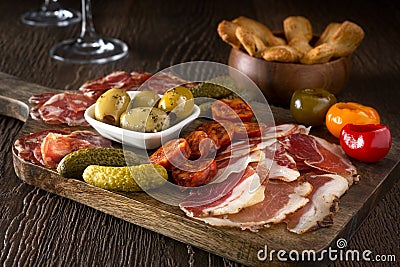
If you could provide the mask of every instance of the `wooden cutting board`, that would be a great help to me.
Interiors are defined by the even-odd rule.
[[[14,165],[15,171],[19,178],[25,182],[47,191],[73,200],[119,218],[138,225],[185,243],[190,244],[210,252],[246,265],[255,266],[271,264],[270,258],[261,262],[256,255],[267,246],[269,252],[273,250],[277,251],[282,249],[288,252],[295,249],[300,253],[304,250],[313,250],[320,253],[329,247],[335,248],[337,240],[341,238],[349,240],[374,206],[383,196],[399,176],[400,172],[399,158],[400,149],[398,136],[394,136],[392,149],[385,159],[375,164],[354,163],[360,173],[360,182],[352,186],[349,190],[340,200],[340,211],[336,214],[333,226],[301,235],[291,233],[282,225],[273,226],[268,229],[263,229],[256,233],[223,227],[213,227],[185,216],[179,208],[161,203],[144,193],[118,193],[105,190],[89,185],[79,180],[62,178],[54,171],[23,161],[14,154]],[[28,98],[33,94],[60,91],[33,84],[26,83],[4,73],[0,73],[0,114],[13,117],[25,122],[19,136],[50,128],[61,128],[65,126],[49,125],[29,118]],[[276,120],[289,122],[291,116],[287,110],[272,107]],[[323,129],[316,129],[311,133],[332,141],[336,141]],[[280,265],[287,265],[283,262],[278,262],[275,252],[274,263]],[[80,130],[85,127],[75,127]]]

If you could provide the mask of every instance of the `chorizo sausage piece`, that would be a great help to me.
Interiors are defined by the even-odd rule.
[[[170,140],[165,143],[149,157],[150,163],[157,164],[161,165],[168,170],[172,169],[174,165],[179,165],[179,162],[184,162],[189,158],[191,151],[188,143],[183,137],[178,139],[174,139]]]
[[[229,144],[233,138],[234,132],[234,123],[224,120],[226,121],[218,121],[220,122],[212,121],[208,121],[202,124],[195,129],[198,131],[204,131],[208,136],[208,137],[214,141],[216,149],[222,148],[221,147]]]
[[[191,150],[190,159],[197,159],[201,157],[201,156],[206,157],[211,154],[215,154],[213,153],[216,152],[216,147],[214,141],[212,141],[204,131],[193,131],[184,136],[185,139],[188,143]]]
[[[172,177],[177,184],[181,186],[190,187],[195,187],[204,185],[211,181],[211,179],[215,177],[218,171],[216,161],[212,159],[206,159],[202,161],[196,163],[196,169],[201,166],[200,170],[192,172],[187,170],[183,170],[178,168],[174,168],[171,173],[172,173]]]
[[[233,99],[224,99],[215,101],[212,105],[212,113],[213,119],[218,121],[221,120],[227,120],[235,122],[240,121],[246,122],[251,120],[254,114],[251,108],[245,101],[240,98],[235,98]]]

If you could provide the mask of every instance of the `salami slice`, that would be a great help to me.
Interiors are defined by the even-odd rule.
[[[56,168],[59,161],[66,155],[76,150],[84,148],[95,147],[111,147],[111,141],[90,131],[72,131],[69,129],[63,129],[59,130],[46,130],[30,134],[17,139],[14,144],[18,156],[25,160],[29,161],[36,164],[40,164],[50,168]]]
[[[46,130],[30,134],[22,137],[16,140],[14,144],[14,148],[15,148],[19,157],[25,160],[30,161],[34,163],[41,163],[41,159],[40,146],[43,140],[49,133],[68,134],[72,132],[70,129],[63,129],[59,130]],[[36,149],[39,148],[39,150]]]
[[[102,94],[109,89],[113,88],[117,88],[125,90],[137,90],[140,86],[144,82],[152,76],[152,74],[147,72],[133,72],[129,73],[122,71],[115,71],[105,76],[97,78],[86,82],[77,90],[81,91],[85,95],[92,99],[96,99]]]
[[[40,119],[49,124],[66,124],[70,126],[84,126],[89,125],[84,118],[84,113],[87,108],[95,102],[95,101],[88,97],[80,93],[72,92],[64,92],[52,96],[44,103],[39,104],[31,110],[31,114],[32,118],[36,118],[38,114]],[[38,111],[33,114],[32,110]]]
[[[145,83],[138,89],[141,91],[151,91],[155,92],[159,94],[163,94],[168,90],[175,87],[180,85],[185,86],[193,86],[194,84],[187,81],[176,76],[171,73],[167,72],[163,72],[157,74],[153,76]]]

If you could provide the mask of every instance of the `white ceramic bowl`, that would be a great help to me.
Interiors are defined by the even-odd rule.
[[[162,131],[154,133],[146,133],[138,132],[121,128],[116,126],[111,125],[95,120],[94,113],[95,103],[85,111],[84,116],[87,122],[97,131],[104,137],[111,140],[127,145],[132,146],[143,149],[153,149],[159,147],[162,143],[166,141],[177,137],[181,129],[186,125],[194,120],[199,116],[200,112],[200,108],[196,105],[194,105],[193,111],[188,117],[176,124]],[[127,92],[133,100],[135,95],[139,93],[138,91]]]

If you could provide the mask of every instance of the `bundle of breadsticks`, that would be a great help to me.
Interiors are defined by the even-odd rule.
[[[230,45],[234,48],[246,50],[249,55],[270,61],[312,64],[325,63],[333,59],[350,55],[360,44],[364,37],[364,32],[362,28],[353,22],[347,21],[340,23],[333,22],[328,25],[315,43],[311,43],[313,36],[312,26],[310,22],[307,18],[300,16],[292,16],[288,17],[283,21],[284,35],[286,39],[281,38],[273,34],[268,27],[261,23],[252,19],[242,16],[231,21],[223,20],[218,25],[218,33],[222,40]]]

